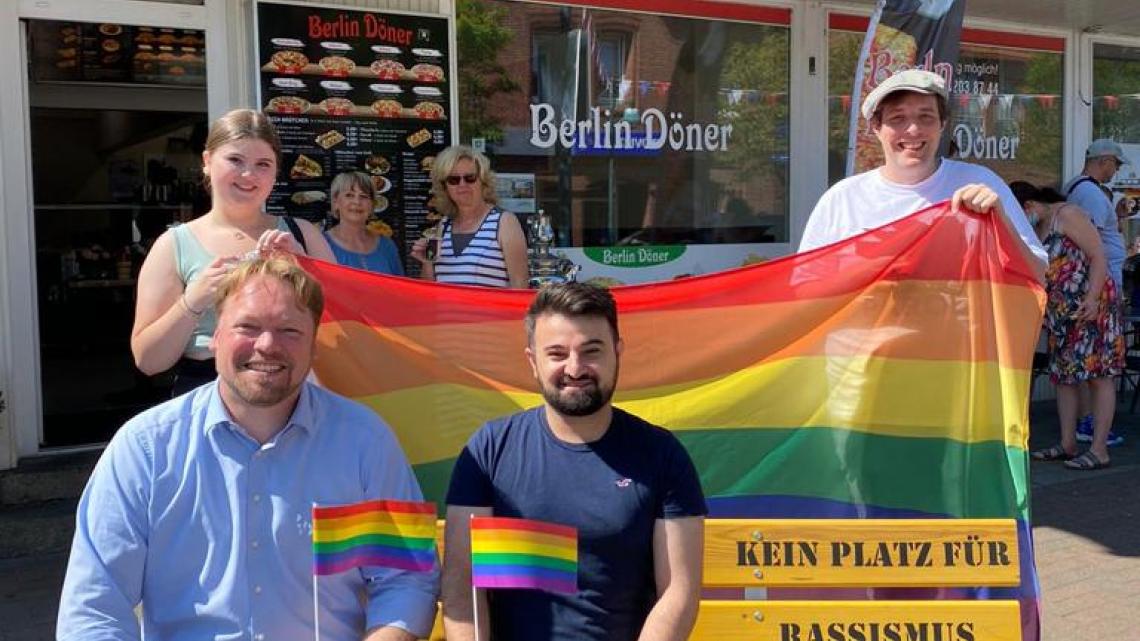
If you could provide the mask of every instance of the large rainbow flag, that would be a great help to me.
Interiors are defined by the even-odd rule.
[[[671,282],[615,289],[625,349],[616,403],[625,409],[674,430],[694,458],[714,517],[1017,518],[1023,583],[1018,589],[973,591],[978,598],[1019,598],[1026,639],[1037,638],[1037,588],[1030,529],[1027,443],[1030,372],[1045,297],[1017,248],[1019,241],[991,217],[952,213],[942,204],[836,245],[747,268]],[[429,500],[443,501],[452,464],[471,433],[488,419],[542,403],[524,356],[523,314],[534,294],[443,285],[376,275],[308,260],[304,264],[324,283],[327,300],[315,368],[322,383],[375,409],[397,433]],[[952,599],[971,596],[943,590]]]

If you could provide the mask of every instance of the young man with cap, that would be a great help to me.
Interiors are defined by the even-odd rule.
[[[1127,215],[1130,204],[1127,199],[1122,199],[1114,208],[1111,193],[1103,183],[1110,181],[1122,165],[1129,163],[1120,145],[1110,139],[1099,139],[1092,142],[1086,150],[1083,172],[1065,184],[1063,191],[1069,202],[1076,205],[1086,212],[1099,233],[1108,263],[1108,274],[1117,285],[1118,291],[1123,293],[1122,271],[1126,255],[1123,237],[1119,230],[1118,216]],[[1093,431],[1093,416],[1090,396],[1082,389],[1081,400],[1081,417],[1077,430],[1077,440],[1091,443]],[[1120,445],[1125,439],[1111,430],[1108,437],[1108,446]]]
[[[1017,202],[1001,178],[985,167],[942,158],[938,154],[939,144],[948,119],[948,98],[944,80],[936,74],[918,69],[909,69],[896,74],[879,84],[864,100],[861,110],[881,144],[885,159],[884,166],[845,179],[830,188],[819,200],[805,228],[799,250],[803,252],[834,243],[892,222],[948,198],[954,211],[963,208],[978,212],[994,212],[1023,242],[1022,251],[1041,279],[1048,256]]]

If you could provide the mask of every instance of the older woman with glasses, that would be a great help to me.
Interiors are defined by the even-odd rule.
[[[404,272],[396,245],[389,237],[373,233],[367,226],[375,204],[375,188],[371,176],[361,172],[345,172],[337,175],[331,183],[330,192],[332,226],[324,234],[339,264],[368,271],[402,276]]]
[[[438,210],[444,217],[440,239],[421,238],[412,246],[411,255],[423,265],[422,278],[438,282],[493,287],[527,288],[529,278],[526,241],[522,227],[516,216],[499,208],[494,193],[494,176],[488,159],[481,153],[467,146],[457,145],[447,148],[436,156],[431,173],[433,197]],[[428,244],[438,242],[434,259],[428,258]]]

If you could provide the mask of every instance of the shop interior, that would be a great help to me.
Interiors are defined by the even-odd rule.
[[[27,20],[29,75],[29,115],[44,423],[42,447],[65,447],[107,441],[124,420],[169,395],[170,376],[148,377],[134,367],[129,345],[138,272],[149,247],[168,226],[194,217],[209,208],[201,185],[200,159],[207,128],[204,47],[202,32],[123,25]]]

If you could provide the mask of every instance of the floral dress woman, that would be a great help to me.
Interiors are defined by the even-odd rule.
[[[1053,228],[1043,242],[1049,256],[1049,264],[1046,275],[1047,303],[1044,322],[1047,333],[1050,358],[1049,374],[1053,383],[1070,385],[1093,379],[1120,375],[1124,365],[1124,341],[1118,289],[1112,279],[1107,279],[1100,294],[1097,315],[1095,321],[1082,321],[1074,318],[1074,313],[1088,290],[1089,272],[1089,259],[1073,240],[1056,229],[1057,218],[1054,218]]]

